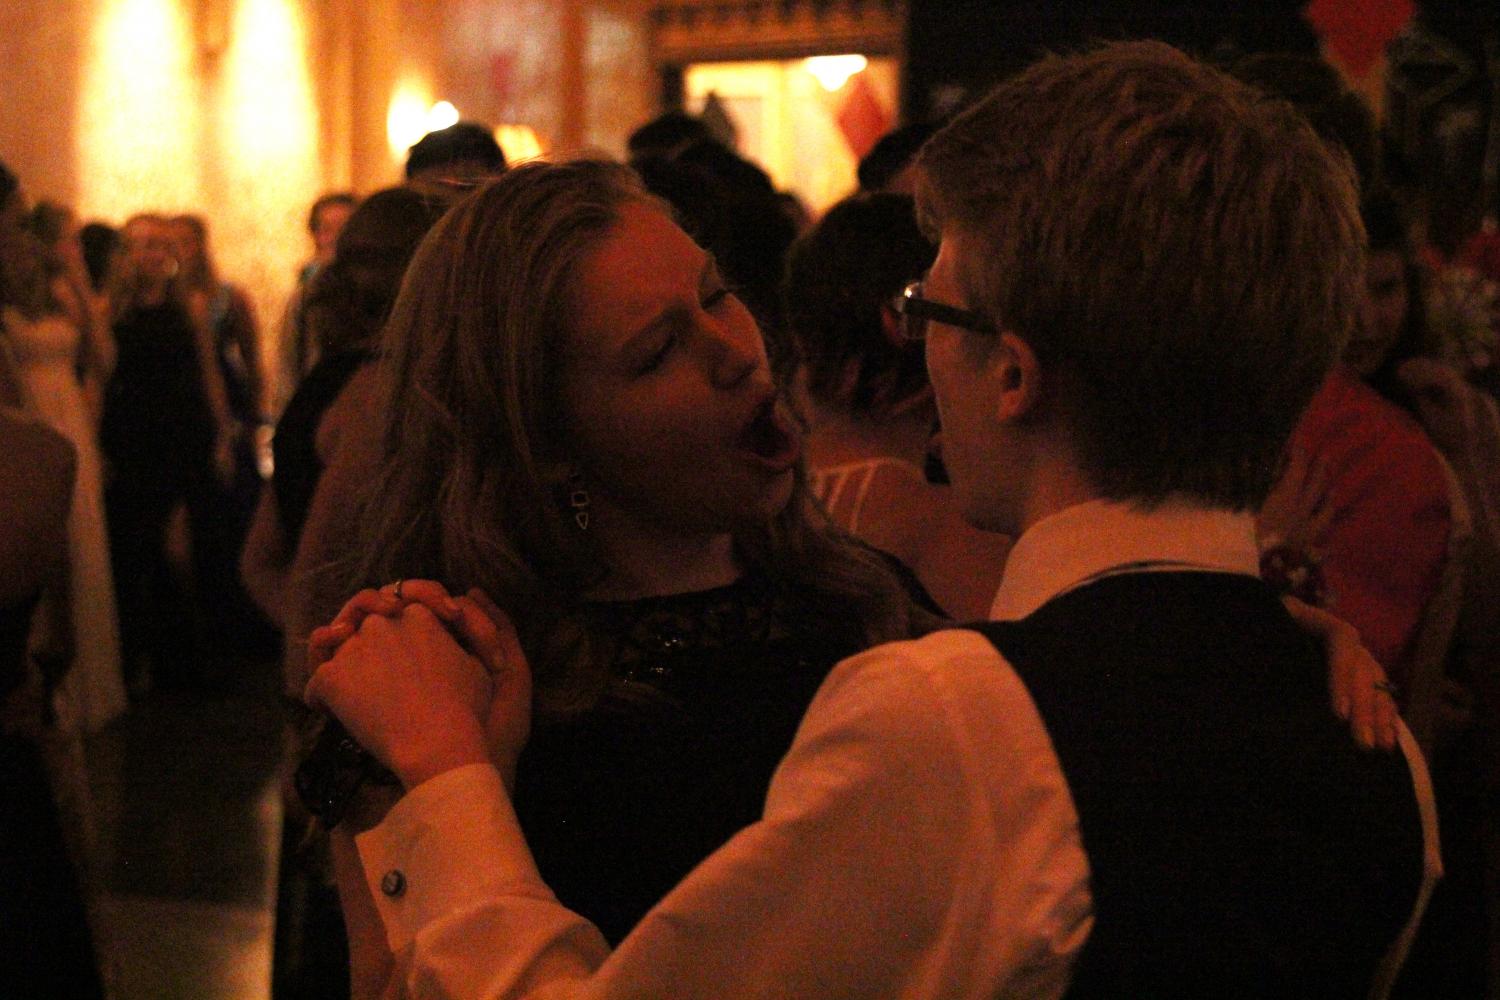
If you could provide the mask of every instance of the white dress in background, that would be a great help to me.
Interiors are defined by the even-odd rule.
[[[101,459],[87,404],[73,367],[79,351],[80,331],[63,315],[50,315],[33,321],[8,306],[3,313],[4,330],[38,416],[69,440],[77,451],[77,476],[68,525],[75,658],[54,699],[61,727],[95,731],[125,711],[127,699],[122,673],[118,625],[103,504]]]

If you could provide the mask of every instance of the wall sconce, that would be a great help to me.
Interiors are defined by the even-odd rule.
[[[428,109],[425,123],[427,132],[439,131],[458,123],[460,116],[454,105],[445,100],[436,102]]]
[[[543,150],[539,138],[531,126],[515,124],[503,124],[495,128],[493,135],[504,153],[508,166],[543,157]]]
[[[397,162],[404,162],[410,147],[431,132],[449,127],[460,120],[460,114],[454,105],[446,100],[430,103],[427,96],[412,85],[404,85],[392,96],[387,115],[387,139],[392,157]]]
[[[823,88],[830,93],[836,92],[854,75],[864,70],[868,64],[866,56],[855,54],[845,55],[819,56],[804,59],[802,65],[805,70],[816,79]]]

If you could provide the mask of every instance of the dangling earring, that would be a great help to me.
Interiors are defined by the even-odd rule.
[[[588,531],[590,516],[589,510],[591,501],[588,491],[584,488],[581,472],[573,471],[568,478],[568,483],[570,492],[568,502],[573,511],[573,518],[580,531]]]

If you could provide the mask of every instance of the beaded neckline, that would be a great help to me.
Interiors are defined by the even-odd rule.
[[[707,590],[622,601],[588,602],[583,606],[593,628],[615,646],[611,661],[613,673],[625,680],[659,684],[669,679],[673,671],[671,660],[678,654],[764,643],[791,636],[789,603],[764,576],[750,572],[733,583]]]

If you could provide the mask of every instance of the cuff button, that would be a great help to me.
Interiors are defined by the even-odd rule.
[[[382,892],[388,897],[397,898],[403,895],[406,887],[406,880],[404,875],[400,870],[392,869],[384,874],[380,883]]]

